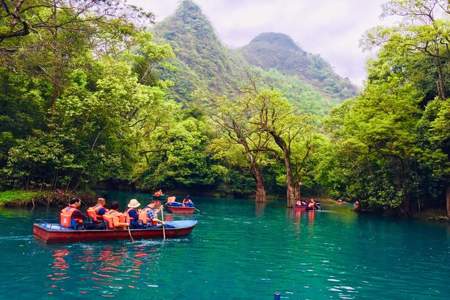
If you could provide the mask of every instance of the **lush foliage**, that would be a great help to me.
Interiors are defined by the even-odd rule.
[[[158,79],[158,74],[150,71],[173,55],[170,47],[153,43],[151,35],[143,33],[132,24],[121,19],[107,18],[99,15],[95,18],[77,13],[76,7],[62,6],[63,2],[54,3],[57,7],[52,16],[55,20],[40,29],[21,36],[10,38],[0,45],[8,54],[7,60],[3,60],[0,71],[2,92],[0,98],[1,105],[0,144],[0,165],[3,176],[2,184],[8,186],[59,186],[69,188],[81,188],[109,178],[130,179],[135,165],[141,158],[136,154],[142,146],[142,132],[154,123],[154,108],[164,111],[165,82]],[[33,10],[33,14],[47,13],[47,4],[43,1]]]
[[[355,94],[352,85],[336,75],[324,61],[303,51],[287,36],[272,34],[261,35],[242,51],[246,57],[253,51],[267,54],[251,57],[259,60],[251,65],[237,53],[225,48],[217,38],[212,27],[196,5],[184,0],[175,15],[157,26],[152,35],[139,24],[132,23],[122,2],[108,2],[103,6],[95,1],[81,1],[79,6],[70,6],[64,1],[33,1],[35,7],[19,6],[17,16],[6,11],[0,23],[0,188],[49,188],[80,189],[93,187],[102,182],[122,182],[143,189],[198,189],[240,195],[256,194],[256,200],[265,201],[268,194],[286,194],[288,207],[306,193],[320,193],[351,200],[360,200],[364,209],[395,209],[407,213],[424,208],[442,206],[450,175],[450,89],[449,21],[434,16],[449,15],[443,0],[408,1],[392,0],[384,8],[387,15],[400,15],[406,18],[404,23],[393,27],[380,27],[369,31],[362,42],[367,48],[378,47],[378,56],[368,64],[368,80],[362,93],[334,108],[328,116],[323,116],[342,99]],[[35,15],[51,15],[45,24],[36,25]],[[151,19],[151,14],[129,9],[127,11]],[[18,18],[24,22],[20,28],[10,18]],[[280,65],[284,54],[290,65]],[[83,5],[90,4],[89,9],[81,12]],[[23,30],[27,26],[36,26],[31,30]],[[160,42],[161,36],[171,44]],[[268,55],[277,48],[276,55]],[[48,10],[49,3],[56,9]]]
[[[368,46],[381,45],[377,59],[369,64],[369,77],[366,87],[360,96],[345,103],[333,111],[328,120],[328,129],[330,133],[330,143],[318,170],[319,181],[328,186],[332,195],[349,199],[360,199],[364,207],[372,209],[388,208],[400,208],[404,213],[420,210],[424,207],[437,206],[443,202],[450,175],[449,150],[450,101],[448,97],[450,68],[449,35],[450,24],[448,20],[435,19],[436,9],[446,1],[432,1],[392,1],[385,6],[386,13],[407,16],[408,22],[392,28],[376,28],[368,33],[365,42]]]

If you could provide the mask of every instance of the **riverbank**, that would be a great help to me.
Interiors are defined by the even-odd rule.
[[[95,202],[95,195],[91,193],[76,194],[72,192],[65,192],[60,190],[52,191],[47,190],[43,191],[31,190],[8,190],[0,192],[0,207],[15,208],[33,207],[44,206],[52,206],[56,207],[63,206],[67,205],[69,199],[75,196],[80,197],[85,203],[90,204]]]
[[[72,197],[80,197],[85,205],[93,205],[95,202],[96,194],[92,192],[75,193],[73,192],[66,192],[59,190],[54,191],[18,190],[9,190],[0,192],[0,207],[13,208],[29,208],[46,206],[57,207],[64,207]],[[450,223],[450,219],[445,214],[445,210],[429,209],[413,215],[410,218],[423,220],[433,222],[446,222]],[[348,207],[353,204],[345,202],[339,203],[331,198],[316,198],[323,204],[336,209]],[[167,194],[182,195],[190,193],[186,190],[174,190]],[[206,194],[210,197],[215,198],[221,197],[216,194],[212,193],[209,190]],[[206,197],[202,193],[196,194],[191,193],[191,195],[195,196]],[[360,213],[379,214],[378,212],[371,212],[365,211]],[[273,200],[278,197],[268,197]],[[388,216],[390,215],[381,213],[380,215]]]
[[[399,210],[394,210],[372,209],[374,210],[363,209],[355,212],[362,215],[377,215],[383,217],[391,217],[405,219],[414,219],[432,222],[449,223],[450,225],[450,218],[446,216],[446,209],[429,208],[420,212],[416,212],[409,215],[402,214]],[[320,199],[321,203],[325,202],[329,206],[336,208],[342,207],[343,206],[348,208],[353,207],[353,203],[344,201],[345,202],[339,202],[333,199],[326,198],[324,199]]]
[[[0,207],[19,207],[28,206],[29,204],[33,205],[36,200],[41,199],[45,196],[45,192],[35,191],[13,190],[8,190],[6,191],[0,192]]]
[[[446,222],[450,223],[450,218],[446,216],[446,211],[443,209],[429,209],[422,212],[416,214],[412,217],[422,220],[440,222]]]

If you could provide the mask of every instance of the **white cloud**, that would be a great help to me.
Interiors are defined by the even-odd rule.
[[[246,44],[259,33],[268,31],[285,33],[291,36],[304,50],[320,55],[333,65],[337,73],[350,79],[357,84],[361,85],[366,76],[365,65],[368,54],[363,52],[359,47],[359,41],[366,30],[380,23],[381,6],[387,0],[245,0],[194,0],[200,7],[213,24],[218,34],[225,43],[232,47],[239,47]],[[128,0],[128,2],[145,8],[155,13],[158,21],[173,13],[179,3],[179,0]]]

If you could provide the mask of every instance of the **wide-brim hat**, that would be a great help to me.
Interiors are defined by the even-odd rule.
[[[140,206],[140,202],[139,204],[138,200],[134,199],[131,199],[128,204],[128,207],[131,208],[136,208]]]

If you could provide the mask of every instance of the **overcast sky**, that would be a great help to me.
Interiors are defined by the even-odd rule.
[[[365,63],[370,53],[363,52],[358,45],[361,37],[367,29],[386,21],[380,20],[381,6],[387,0],[194,0],[201,8],[212,23],[223,42],[230,47],[239,47],[248,43],[253,37],[262,32],[279,32],[288,34],[305,50],[315,54],[319,54],[329,62],[340,75],[350,78],[355,83],[361,86],[366,77]],[[128,0],[128,2],[145,8],[153,12],[156,16],[157,22],[174,12],[180,0]]]

